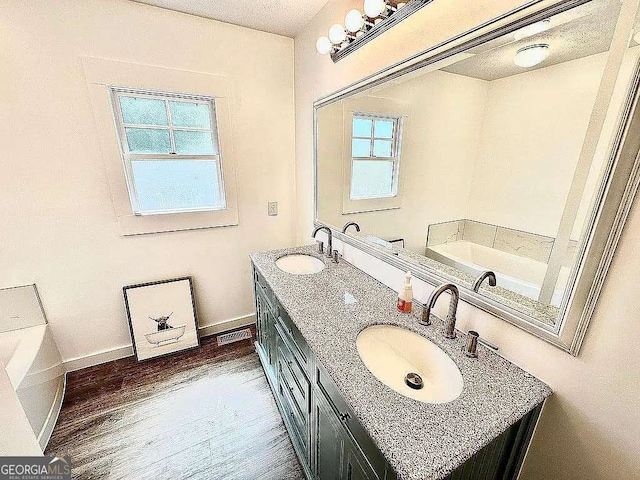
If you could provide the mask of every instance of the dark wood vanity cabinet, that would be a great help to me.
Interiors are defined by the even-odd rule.
[[[310,350],[304,338],[282,306],[278,302],[262,275],[255,268],[253,272],[257,322],[256,349],[296,452],[308,479],[323,480],[395,480],[397,476],[339,392],[332,380]],[[516,479],[542,405],[540,405],[508,429],[457,469],[447,478],[453,480],[492,479]]]
[[[357,420],[355,415],[339,395],[335,386],[311,354],[306,343],[284,309],[278,303],[260,273],[254,270],[254,283],[257,323],[256,349],[295,449],[308,478],[334,480],[391,480],[396,478],[382,456]],[[374,468],[369,458],[376,459]]]

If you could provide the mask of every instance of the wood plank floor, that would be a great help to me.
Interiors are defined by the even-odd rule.
[[[60,416],[46,451],[46,455],[71,456],[73,479],[201,479],[266,480],[303,479],[304,475],[296,457],[251,340],[218,347],[213,336],[202,340],[200,349],[138,364],[133,357],[112,362],[69,374],[65,398]]]

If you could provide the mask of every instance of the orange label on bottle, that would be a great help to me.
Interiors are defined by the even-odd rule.
[[[412,302],[408,302],[400,298],[398,298],[397,307],[400,312],[406,313],[410,313],[412,309]]]

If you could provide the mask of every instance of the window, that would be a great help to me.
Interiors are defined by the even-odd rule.
[[[393,197],[397,195],[398,186],[400,137],[401,118],[362,114],[353,114],[352,123],[351,155],[352,159],[351,172],[350,199],[356,200]]]
[[[135,215],[153,215],[173,213],[224,210],[226,206],[214,98],[164,93],[152,93],[125,89],[111,88],[118,133],[132,210]]]

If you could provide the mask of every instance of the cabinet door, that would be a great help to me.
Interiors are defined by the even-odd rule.
[[[346,480],[378,480],[379,478],[359,449],[350,439],[345,444],[345,451],[344,455],[345,459],[344,468],[343,466],[344,472],[343,478]]]
[[[321,393],[317,392],[313,397],[313,416],[312,440],[313,448],[313,469],[316,480],[334,480],[343,478],[343,468],[345,432],[338,418]]]

